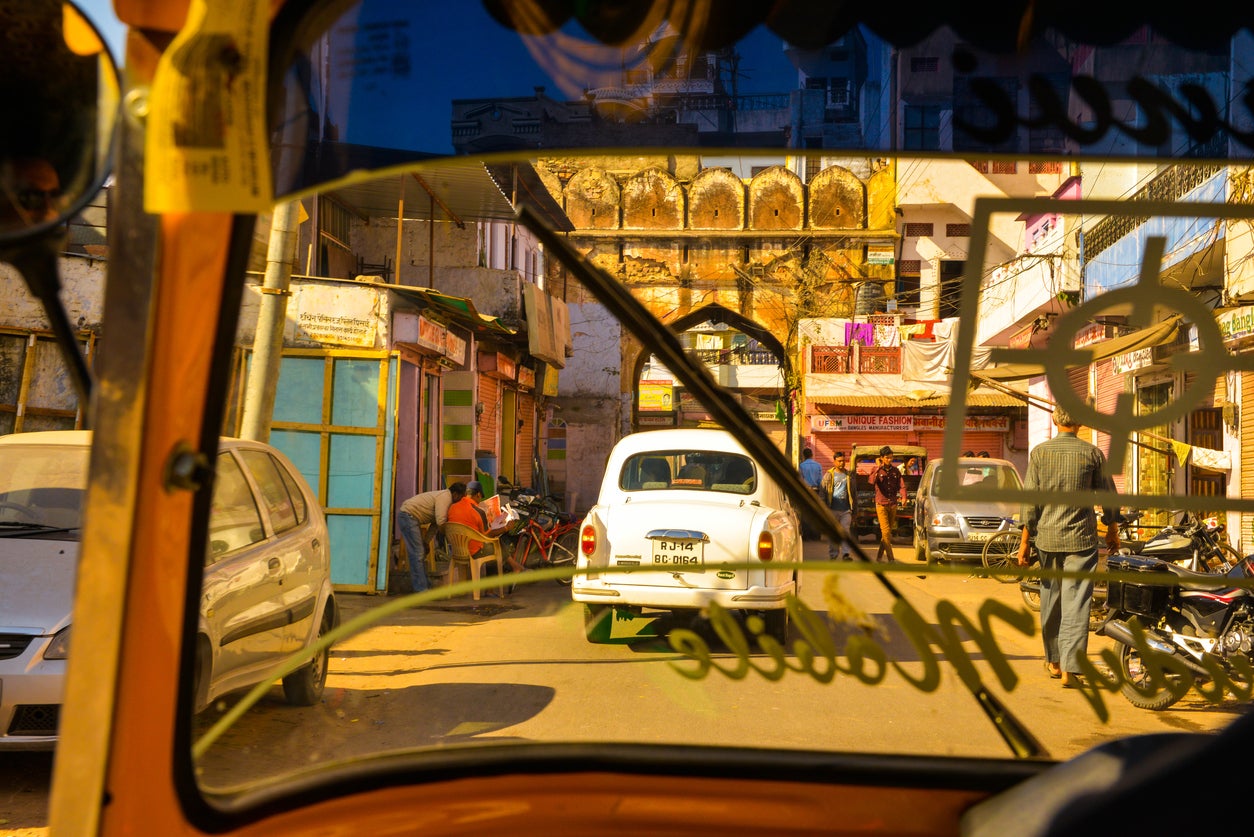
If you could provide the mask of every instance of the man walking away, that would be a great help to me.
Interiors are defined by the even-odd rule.
[[[1034,538],[1042,569],[1092,573],[1098,566],[1097,521],[1093,502],[1073,504],[1024,504],[1020,513],[1024,524],[1017,560],[1019,566],[1028,566],[1029,541]],[[1061,679],[1064,688],[1080,687],[1079,660],[1087,656],[1089,615],[1094,583],[1092,578],[1050,578],[1046,575],[1040,579],[1040,621],[1048,676]],[[1057,407],[1052,415],[1059,434],[1031,451],[1025,483],[1026,491],[1082,493],[1116,489],[1111,478],[1105,472],[1106,460],[1099,448],[1077,437],[1079,425],[1063,407]],[[1107,522],[1106,543],[1112,553],[1119,548],[1116,508],[1104,507],[1103,520]]]
[[[803,481],[813,491],[817,494],[821,493],[823,470],[820,464],[813,457],[813,452],[811,448],[805,447],[802,452],[802,460],[799,465],[799,471]],[[803,525],[803,538],[812,539],[817,537],[817,531],[806,521]]]
[[[397,525],[406,546],[413,592],[424,592],[431,586],[426,571],[425,544],[431,534],[431,526],[441,530],[447,521],[450,507],[466,495],[466,483],[456,482],[447,488],[418,494],[404,501],[401,505],[397,515]]]
[[[852,532],[852,513],[849,492],[849,475],[846,469],[846,459],[844,453],[839,451],[834,454],[834,465],[824,475],[822,483],[822,494],[840,524],[846,532]],[[841,541],[839,545],[835,543],[829,544],[829,560],[853,559],[854,553],[848,541]]]
[[[875,561],[890,563],[894,560],[893,554],[892,537],[897,527],[897,509],[899,500],[904,500],[904,484],[901,473],[893,464],[891,446],[885,446],[880,449],[879,465],[870,478],[875,491],[875,501],[877,516],[881,531],[881,542]]]

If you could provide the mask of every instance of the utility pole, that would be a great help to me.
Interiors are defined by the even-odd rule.
[[[272,215],[266,270],[263,282],[253,350],[245,391],[240,434],[242,438],[268,443],[281,357],[286,310],[300,220],[300,202],[292,201],[276,205]]]

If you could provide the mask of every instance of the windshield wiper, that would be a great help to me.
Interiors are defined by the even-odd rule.
[[[0,521],[0,537],[16,537],[33,534],[44,534],[68,532],[79,530],[79,526],[55,526],[39,523],[11,521]]]
[[[516,209],[515,216],[521,224],[532,232],[552,255],[642,342],[708,411],[715,420],[735,434],[744,446],[776,480],[787,494],[834,543],[842,539],[832,512],[819,500],[816,491],[800,490],[796,470],[755,422],[734,399],[728,398],[702,364],[693,361],[670,330],[662,324],[618,281],[586,260],[566,239],[553,231],[525,204]],[[1017,758],[1048,757],[1046,749],[1001,700],[975,676],[961,678],[988,719]],[[902,594],[883,573],[875,573],[878,580],[894,599],[903,600]],[[861,560],[869,560],[858,548]]]

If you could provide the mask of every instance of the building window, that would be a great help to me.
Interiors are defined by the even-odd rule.
[[[938,72],[939,66],[939,61],[938,57],[932,56],[919,56],[910,58],[910,69],[912,73],[933,73]]]
[[[961,297],[961,284],[966,261],[941,261],[939,273],[939,315],[941,319],[957,317],[959,313],[959,304]]]
[[[920,278],[918,268],[919,263],[917,260],[911,263],[915,266],[913,275],[907,275],[906,269],[907,262],[902,262],[902,271],[896,279],[895,292],[895,297],[899,306],[908,307],[917,307],[920,303]]]
[[[1029,161],[1029,174],[1060,174],[1062,171],[1062,163],[1058,161]]]
[[[917,259],[905,260],[900,261],[899,273],[903,276],[919,277],[921,273],[921,260]]]
[[[940,119],[941,109],[937,106],[909,106],[905,107],[902,143],[905,150],[940,150]]]
[[[908,237],[926,237],[934,235],[934,224],[914,222],[905,224],[905,235]]]
[[[1017,174],[1017,163],[1014,161],[992,161],[992,174]]]
[[[951,238],[958,237],[970,237],[970,224],[966,223],[951,223],[946,225],[946,236]]]
[[[990,139],[980,133],[1001,127],[994,116],[990,116],[989,97],[996,94],[986,88],[990,86],[1000,89],[1000,97],[1017,106],[1019,90],[1019,80],[1015,77],[991,77],[971,78],[960,76],[954,80],[954,127],[953,148],[998,153],[1009,153],[1020,151],[1018,131],[1011,129],[1008,136]]]

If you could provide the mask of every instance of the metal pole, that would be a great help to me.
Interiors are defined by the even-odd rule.
[[[281,359],[287,301],[294,263],[299,222],[299,201],[277,204],[272,216],[266,271],[263,282],[252,359],[248,374],[243,405],[240,434],[242,438],[268,443],[275,398],[275,392]]]

